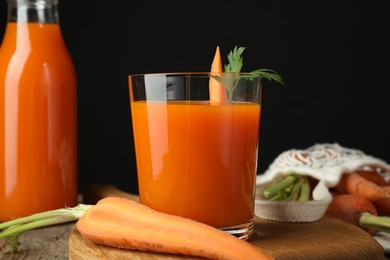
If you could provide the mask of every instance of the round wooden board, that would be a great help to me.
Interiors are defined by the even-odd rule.
[[[324,217],[318,221],[310,223],[283,223],[267,221],[256,217],[255,222],[255,234],[249,242],[277,259],[352,259],[385,259],[384,248],[367,233],[358,227],[337,219]],[[73,260],[84,259],[183,259],[198,259],[193,257],[145,252],[130,250],[119,249],[95,244],[83,238],[75,225],[72,229],[69,238],[69,259]]]

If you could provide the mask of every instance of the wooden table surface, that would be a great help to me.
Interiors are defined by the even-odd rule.
[[[30,231],[25,233],[21,235],[20,240],[21,245],[20,246],[18,252],[6,255],[0,255],[0,260],[29,260],[42,259],[69,260],[69,235],[75,223],[76,222],[70,222],[72,223],[58,225],[39,229]]]
[[[23,233],[20,237],[20,246],[18,252],[6,255],[0,255],[1,260],[15,259],[19,260],[30,259],[54,259],[58,260],[69,259],[69,238],[75,222],[52,226],[38,229]],[[269,249],[273,249],[270,252],[275,249],[272,245],[276,243],[272,239],[277,239],[278,248],[282,245],[283,239],[288,235],[300,233],[298,231],[310,227],[308,226],[299,224],[293,225],[274,223],[269,223],[263,226],[262,229],[264,234],[272,234],[278,227],[287,232],[281,237],[268,236],[271,244],[268,246],[267,241],[261,242],[265,249],[269,246]],[[132,199],[137,199],[137,196],[127,194],[121,191],[116,190],[115,187],[108,186],[103,189],[95,187],[90,191],[84,194],[85,203],[94,203],[99,199],[113,194]],[[355,235],[363,235],[363,240],[368,238],[359,229],[353,228],[352,230]],[[339,220],[331,222],[327,221],[328,224],[339,226]],[[322,223],[314,223],[309,226],[317,226],[313,229],[318,229],[318,224],[321,228]],[[357,244],[359,250],[365,246],[355,241]],[[339,234],[345,241],[345,237],[351,237],[346,234]],[[321,247],[315,248],[311,247],[310,250],[321,250]],[[324,230],[326,232],[332,232],[329,227]],[[318,242],[318,238],[311,237],[309,238]],[[285,247],[290,248],[291,244],[285,245]],[[346,245],[346,243],[338,241],[338,243]],[[354,239],[349,239],[350,241],[354,240],[359,239],[355,237]],[[333,247],[329,246],[326,250],[328,250]],[[334,230],[337,234],[341,232]],[[372,242],[370,244],[376,246]],[[379,253],[376,249],[375,253]],[[292,229],[291,232],[287,230]]]
[[[28,260],[42,259],[69,260],[69,255],[68,244],[70,232],[75,222],[70,222],[72,223],[58,225],[47,227],[42,228],[23,233],[20,237],[20,246],[18,251],[12,254],[0,255],[0,260],[21,260],[30,259]]]

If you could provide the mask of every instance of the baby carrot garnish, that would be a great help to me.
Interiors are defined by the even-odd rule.
[[[214,78],[210,77],[209,87],[210,97],[210,103],[215,104],[222,104],[227,102],[227,97],[226,88],[219,82]],[[223,68],[222,63],[219,46],[217,46],[214,58],[211,67],[211,73],[209,73],[213,76],[217,75],[223,72]]]

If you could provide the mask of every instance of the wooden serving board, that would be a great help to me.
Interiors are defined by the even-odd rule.
[[[277,259],[345,259],[385,259],[385,255],[383,247],[367,233],[358,227],[335,218],[330,218],[325,216],[318,221],[310,223],[281,223],[264,220],[258,217],[255,218],[255,234],[249,242]],[[83,238],[75,225],[72,229],[69,238],[69,259],[73,260],[84,259],[154,259],[158,260],[163,259],[198,259],[193,257],[145,252],[130,250],[119,249],[95,244]],[[105,187],[94,187],[91,197],[98,199],[103,196],[114,195],[127,196],[132,199],[137,198],[132,195],[116,190],[115,187],[109,186]],[[102,188],[106,191],[96,191]],[[106,192],[108,187],[111,192]]]

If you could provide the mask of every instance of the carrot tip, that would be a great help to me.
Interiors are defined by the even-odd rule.
[[[225,87],[219,82],[215,79],[214,78],[210,78],[209,86],[210,98],[210,103],[214,103],[218,104],[225,103],[227,100],[227,95]],[[211,73],[209,74],[213,75],[224,72],[223,71],[222,62],[220,53],[220,49],[219,46],[217,46],[213,61],[211,67]]]

